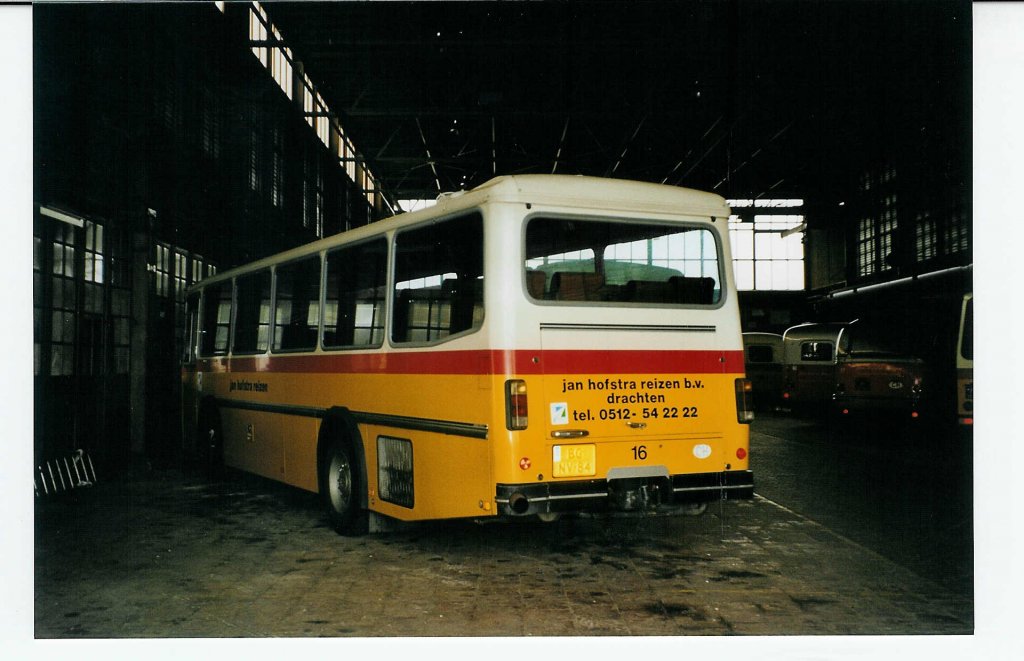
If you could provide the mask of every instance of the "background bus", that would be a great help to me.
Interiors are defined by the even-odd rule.
[[[436,206],[353,230],[204,280],[187,296],[191,335],[183,372],[186,432],[192,430],[197,453],[212,467],[228,465],[321,493],[335,529],[351,534],[366,531],[369,512],[402,520],[537,515],[547,519],[564,511],[676,509],[721,498],[753,496],[748,454],[749,382],[744,377],[739,317],[726,231],[729,209],[719,196],[672,187],[583,177],[521,176],[498,178],[468,193],[442,196]]]
[[[789,328],[784,334],[785,372],[782,397],[792,407],[806,410],[815,408],[844,415],[856,412],[895,412],[916,418],[920,415],[925,366],[921,359],[908,355],[895,346],[887,328],[858,321],[842,323],[808,323]]]
[[[780,334],[761,332],[747,332],[742,334],[744,347],[745,367],[747,378],[752,382],[754,406],[757,410],[774,409],[780,405],[782,392],[783,352],[783,338]]]
[[[961,310],[956,352],[957,388],[957,410],[959,423],[963,426],[973,426],[974,419],[973,414],[973,294],[966,294],[963,298]]]

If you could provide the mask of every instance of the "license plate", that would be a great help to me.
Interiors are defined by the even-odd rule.
[[[571,477],[592,476],[596,475],[596,446],[592,444],[583,444],[581,445],[559,445],[553,446],[553,476],[557,478],[562,477]]]

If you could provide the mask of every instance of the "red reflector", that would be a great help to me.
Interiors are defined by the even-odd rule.
[[[913,418],[917,418],[919,417],[919,413],[915,411],[914,410],[911,414],[912,419]]]
[[[531,466],[531,462],[528,457],[524,457],[520,460],[519,465],[522,470],[528,470]]]
[[[961,424],[966,425],[973,425],[973,418],[962,418],[961,420]]]
[[[744,448],[741,448],[737,449],[736,454],[737,458],[741,460],[746,458],[747,454],[747,452]]]
[[[849,413],[849,409],[844,408],[842,411],[843,416],[844,415],[848,415]]]
[[[788,399],[790,396],[791,395],[787,392],[783,393],[783,399]]]

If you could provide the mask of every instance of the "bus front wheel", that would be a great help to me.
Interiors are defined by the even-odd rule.
[[[368,513],[361,508],[360,499],[361,490],[360,475],[349,444],[339,441],[332,443],[323,460],[321,468],[321,493],[330,522],[335,531],[346,536],[362,535],[368,532]]]

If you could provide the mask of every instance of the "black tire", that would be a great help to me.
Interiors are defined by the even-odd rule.
[[[196,435],[196,452],[200,468],[205,476],[212,480],[220,480],[224,477],[223,437],[220,417],[218,409],[213,406],[205,406],[200,414]]]
[[[341,535],[350,536],[364,535],[368,532],[368,514],[361,506],[361,496],[365,489],[365,485],[361,484],[361,475],[350,444],[343,441],[337,440],[332,442],[322,456],[320,471],[320,484],[321,496],[332,528]]]

